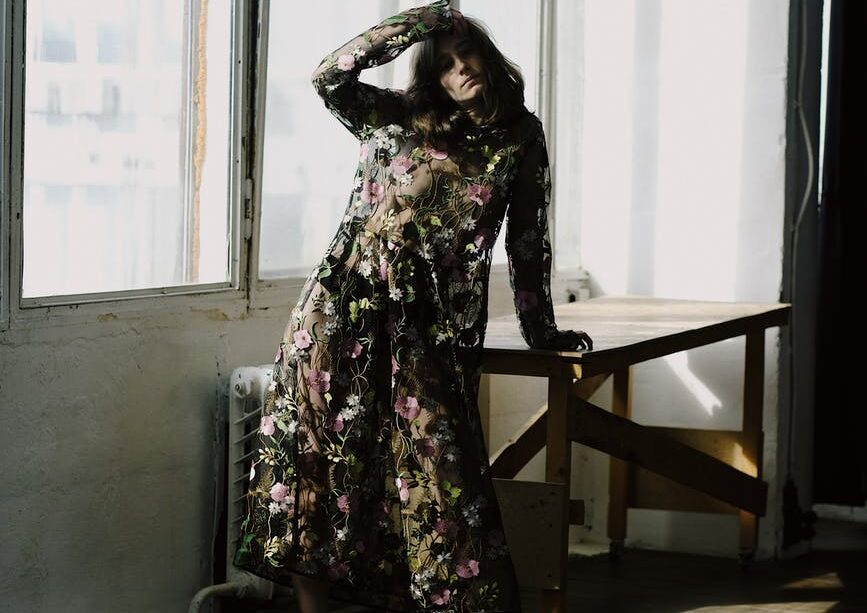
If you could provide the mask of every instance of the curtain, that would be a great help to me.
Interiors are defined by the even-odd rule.
[[[857,297],[867,277],[864,267],[866,239],[862,210],[867,204],[867,124],[867,97],[863,83],[867,70],[867,3],[862,0],[834,0],[831,5],[826,116],[826,130],[819,223],[820,239],[820,273],[816,352],[816,395],[814,477],[814,501],[862,507],[867,499],[867,444],[867,402],[857,389],[865,374],[861,363],[864,359],[864,323],[860,322],[862,307]]]

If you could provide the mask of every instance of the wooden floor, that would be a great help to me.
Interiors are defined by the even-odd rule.
[[[809,613],[853,611],[867,612],[867,554],[860,552],[816,552],[795,560],[756,563],[748,572],[741,571],[735,560],[710,557],[638,550],[627,550],[621,563],[611,564],[605,555],[570,559],[569,611],[649,613],[699,612],[704,613]],[[540,611],[538,597],[527,593],[523,608],[528,612]]]
[[[850,524],[825,520],[821,522],[814,547],[821,549],[795,559],[756,562],[748,572],[743,571],[734,559],[627,549],[621,562],[613,565],[605,555],[570,557],[569,590],[569,613],[835,613],[850,612],[867,613],[867,524]],[[290,613],[298,610],[288,600],[281,598],[278,602],[263,604],[224,601],[222,613]],[[523,592],[524,613],[540,612],[538,593]]]

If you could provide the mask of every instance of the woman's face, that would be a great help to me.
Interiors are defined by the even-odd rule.
[[[483,69],[483,60],[474,49],[470,41],[465,38],[459,38],[449,35],[442,38],[438,43],[436,49],[436,63],[440,76],[440,84],[451,99],[460,104],[470,102],[480,95],[484,88]]]

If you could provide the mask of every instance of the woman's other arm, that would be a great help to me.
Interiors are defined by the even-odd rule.
[[[360,70],[388,63],[413,44],[427,38],[440,31],[449,31],[452,27],[452,12],[447,0],[438,0],[428,5],[408,10],[388,18],[354,38],[325,57],[313,73],[311,80],[317,92],[323,99],[327,108],[358,138],[364,138],[369,129],[392,123],[399,123],[406,113],[406,103],[404,97],[397,91],[379,88],[359,81]]]
[[[540,121],[533,116],[534,126],[533,135],[527,145],[513,185],[506,224],[506,250],[508,257],[509,277],[522,336],[530,347],[561,350],[592,349],[592,339],[584,331],[558,330],[555,321],[550,290],[552,253],[547,220],[551,189],[548,158],[544,132]]]

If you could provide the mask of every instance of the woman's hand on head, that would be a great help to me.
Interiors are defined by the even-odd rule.
[[[593,351],[593,339],[585,332],[580,330],[576,331],[572,330],[560,330],[554,338],[552,344],[554,349],[568,351],[573,350]]]

